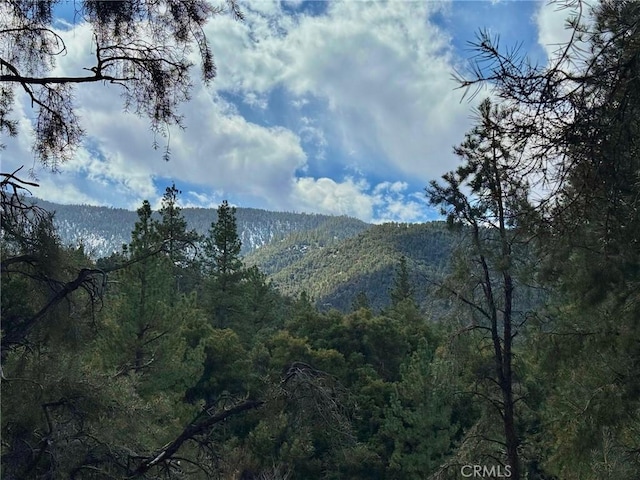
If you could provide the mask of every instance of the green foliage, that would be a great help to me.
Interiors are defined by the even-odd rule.
[[[403,255],[400,259],[399,263],[397,267],[392,289],[390,292],[392,306],[395,306],[404,301],[413,299],[413,288],[410,280],[406,257]]]
[[[205,272],[210,275],[205,284],[204,294],[206,307],[215,325],[221,328],[225,328],[234,324],[234,320],[239,316],[241,305],[243,305],[243,293],[240,285],[243,274],[241,270],[243,265],[239,256],[241,247],[241,243],[237,231],[235,215],[235,208],[230,208],[226,200],[218,207],[218,220],[212,224],[204,243],[205,264]]]
[[[442,289],[466,307],[471,318],[464,330],[474,333],[481,332],[479,346],[489,352],[486,365],[477,365],[477,382],[484,387],[477,396],[498,412],[503,428],[501,436],[506,451],[504,457],[514,479],[520,480],[522,435],[518,427],[520,415],[516,408],[521,388],[514,362],[518,349],[514,339],[526,321],[525,308],[517,303],[515,294],[519,289],[518,266],[513,254],[531,241],[532,235],[523,228],[531,208],[528,203],[529,185],[524,173],[522,144],[517,143],[509,127],[515,109],[492,104],[491,100],[484,100],[477,109],[477,124],[466,136],[462,144],[454,149],[463,162],[456,170],[443,175],[444,186],[433,181],[426,190],[430,203],[441,207],[441,212],[452,226],[465,226],[469,235],[467,250],[459,250],[458,269],[441,285]],[[493,433],[487,437],[490,443],[498,441]]]
[[[268,275],[274,274],[294,264],[310,253],[339,243],[344,240],[355,236],[368,229],[369,225],[353,218],[343,216],[337,217],[330,217],[319,215],[315,215],[310,218],[308,224],[299,226],[288,233],[281,233],[266,245],[248,254],[245,259],[246,264],[257,266]],[[287,223],[294,224],[291,218]]]
[[[176,188],[174,183],[171,187],[167,187],[162,199],[161,206],[159,211],[160,221],[158,224],[158,233],[160,237],[165,243],[165,252],[175,266],[182,266],[186,263],[193,260],[195,256],[196,246],[200,240],[200,236],[193,230],[188,230],[187,222],[182,213],[182,209],[178,204],[178,197],[182,192]]]
[[[463,164],[429,187],[430,198],[457,228],[448,231],[444,223],[367,225],[347,217],[301,216],[232,208],[224,201],[214,218],[207,209],[180,210],[176,185],[167,188],[159,213],[143,202],[126,249],[94,264],[83,247],[64,248],[50,216],[8,193],[9,178],[2,182],[2,478],[204,478],[379,479],[460,478],[460,465],[510,463],[513,478],[587,480],[633,477],[640,469],[640,346],[640,267],[638,199],[638,44],[635,40],[640,8],[632,1],[598,3],[592,25],[573,25],[590,48],[582,50],[590,70],[569,75],[560,68],[518,76],[515,62],[498,61],[488,69],[505,69],[500,92],[507,104],[480,103],[476,125],[455,150]],[[530,206],[530,181],[546,177],[546,167],[556,172],[554,195]],[[187,215],[204,231],[211,224],[201,257],[195,255],[200,239]],[[481,35],[484,57],[505,60],[486,37]],[[101,210],[103,218],[117,225],[112,212]],[[564,82],[572,82],[571,94],[565,97]],[[447,299],[434,298],[434,284]],[[247,258],[240,256],[263,244]]]
[[[241,241],[238,235],[236,220],[236,211],[235,207],[230,207],[226,200],[218,207],[217,216],[217,221],[211,224],[208,237],[205,240],[205,254],[207,258],[206,264],[213,273],[221,277],[231,276],[236,273],[242,267],[242,263],[239,257],[241,249]]]
[[[389,297],[399,260],[404,256],[409,267],[409,279],[417,304],[426,309],[430,301],[426,293],[427,278],[441,278],[447,267],[447,263],[454,237],[445,227],[442,221],[423,224],[386,224],[374,226],[355,236],[347,238],[339,243],[331,243],[308,249],[302,254],[290,252],[292,246],[287,244],[274,244],[272,249],[280,248],[279,253],[291,258],[291,262],[270,277],[283,294],[297,296],[303,291],[315,298],[318,306],[323,309],[334,308],[347,313],[360,292],[365,292],[373,309],[377,311],[389,306]]]
[[[167,136],[170,125],[182,125],[182,117],[177,111],[181,103],[189,99],[192,87],[190,70],[193,65],[193,53],[200,59],[202,81],[208,83],[217,75],[212,52],[202,29],[209,19],[223,12],[202,0],[195,0],[188,5],[177,5],[170,2],[153,2],[137,4],[78,1],[74,6],[75,15],[71,21],[82,25],[95,40],[96,47],[87,69],[92,74],[78,73],[60,77],[54,69],[59,54],[75,48],[73,44],[54,32],[58,15],[55,2],[47,1],[27,2],[11,2],[3,13],[3,28],[8,42],[1,54],[0,61],[3,86],[0,90],[0,131],[13,136],[17,134],[19,124],[11,119],[15,98],[13,85],[20,85],[22,93],[33,100],[33,158],[52,171],[58,171],[61,164],[73,157],[75,150],[82,142],[85,132],[74,102],[74,88],[92,83],[108,88],[119,88],[124,107],[148,119],[153,136]],[[234,1],[227,3],[234,18],[243,19],[242,15]],[[169,158],[168,143],[163,157]],[[136,45],[134,53],[130,50],[132,45]]]
[[[247,354],[237,334],[231,329],[214,329],[209,330],[207,337],[200,339],[204,350],[203,371],[197,383],[186,391],[186,401],[193,402],[203,399],[208,409],[220,402],[225,402],[228,398],[245,393],[244,382],[248,375],[249,362]],[[192,380],[198,377],[192,376]]]
[[[160,237],[157,224],[152,218],[152,210],[148,200],[144,200],[142,205],[137,211],[138,218],[134,226],[134,229],[131,234],[131,241],[127,250],[133,255],[138,255],[142,256],[149,253],[154,249],[159,247]]]
[[[640,255],[637,247],[640,236],[638,165],[638,113],[640,109],[637,28],[640,10],[636,1],[597,2],[584,17],[582,3],[569,23],[574,36],[547,65],[536,68],[516,54],[504,54],[487,34],[480,34],[476,52],[484,65],[476,70],[477,78],[465,84],[491,79],[500,98],[517,111],[510,124],[515,144],[526,145],[526,165],[543,186],[552,185],[537,205],[535,214],[528,219],[528,228],[537,235],[538,257],[543,261],[538,275],[550,292],[546,308],[531,318],[536,320],[528,331],[528,376],[541,387],[537,393],[538,433],[531,433],[539,455],[538,468],[559,478],[632,478],[639,461],[630,452],[638,452],[637,430],[638,390],[638,332]],[[526,216],[529,212],[520,205],[517,210]]]
[[[356,311],[361,309],[370,310],[371,308],[369,299],[367,295],[364,291],[360,291],[353,300],[351,308],[352,311]]]
[[[417,349],[403,366],[400,380],[395,384],[396,389],[385,411],[385,421],[381,431],[393,446],[388,469],[389,478],[408,479],[421,479],[435,472],[454,448],[454,440],[460,428],[453,419],[454,400],[450,382],[445,378],[438,375],[438,366],[434,365],[433,352],[426,342],[419,344]]]
[[[306,232],[327,242],[336,242],[359,233],[371,225],[350,217],[335,217],[326,215],[271,211],[238,207],[236,211],[238,233],[242,243],[241,254],[245,256],[247,265],[255,265],[268,274],[274,273],[270,266],[272,253],[283,263],[275,269],[280,269],[295,258],[296,249],[281,250],[280,246],[288,243],[290,238],[305,238]],[[136,212],[118,208],[84,205],[76,205],[58,204],[39,199],[35,202],[46,211],[55,212],[54,224],[64,246],[77,246],[84,242],[89,256],[94,259],[109,256],[114,252],[119,251],[122,244],[129,242],[131,230],[137,218]],[[188,207],[181,210],[189,229],[194,229],[200,236],[206,236],[213,220],[217,219],[217,209]],[[89,237],[92,242],[85,242]],[[160,218],[155,214],[154,219]]]

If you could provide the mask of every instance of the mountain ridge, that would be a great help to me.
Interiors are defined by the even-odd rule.
[[[236,211],[237,229],[243,245],[241,252],[245,265],[258,267],[278,288],[283,294],[295,297],[305,291],[322,309],[333,308],[343,311],[351,310],[357,296],[364,292],[373,310],[382,310],[390,303],[389,295],[400,259],[405,256],[418,305],[425,308],[432,299],[427,291],[427,278],[441,278],[448,267],[455,235],[446,228],[445,222],[368,224],[357,219],[345,216],[283,212],[237,207]],[[64,245],[75,247],[82,245],[86,253],[95,259],[121,251],[122,245],[128,243],[137,217],[136,212],[120,208],[79,205],[61,205],[37,199],[37,204],[46,210],[54,212],[54,223]],[[189,227],[204,235],[213,221],[217,221],[217,208],[183,208],[182,212]]]
[[[136,211],[104,206],[58,204],[37,198],[31,198],[33,202],[50,212],[54,213],[54,224],[64,245],[76,247],[82,244],[88,255],[95,259],[108,256],[121,250],[122,245],[130,242],[131,233],[137,218]],[[243,256],[291,233],[315,229],[325,222],[339,220],[345,227],[345,231],[356,232],[369,228],[370,224],[351,217],[308,213],[278,212],[252,208],[236,207],[236,216],[239,236],[243,244],[241,252]],[[200,234],[205,235],[212,222],[217,221],[217,208],[186,207],[181,209],[189,229],[194,229]]]

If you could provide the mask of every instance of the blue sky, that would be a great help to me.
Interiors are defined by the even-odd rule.
[[[21,124],[20,136],[6,141],[8,147],[1,152],[4,171],[23,165],[33,169],[41,185],[33,194],[55,202],[96,204],[135,209],[145,198],[157,205],[165,187],[173,181],[183,192],[183,206],[217,206],[224,198],[241,207],[351,215],[369,222],[397,221],[418,222],[438,217],[424,199],[424,187],[458,164],[452,150],[470,127],[472,107],[452,80],[452,73],[468,68],[469,44],[481,28],[499,36],[504,46],[521,45],[522,51],[542,65],[567,34],[563,24],[568,13],[544,2],[509,1],[423,2],[390,1],[304,2],[264,1],[240,2],[247,19],[243,24],[223,15],[212,20],[205,29],[218,65],[218,76],[209,88],[199,84],[195,69],[193,99],[182,107],[187,130],[171,130],[171,161],[163,162],[161,151],[151,149],[153,140],[146,120],[124,113],[116,86],[84,85],[76,89],[76,103],[88,138],[75,157],[54,174],[36,165],[29,150],[31,106],[20,96],[14,113]],[[74,74],[91,65],[91,35],[87,26],[77,21],[62,31],[69,53],[57,62],[56,73]],[[58,11],[68,21],[73,2]]]

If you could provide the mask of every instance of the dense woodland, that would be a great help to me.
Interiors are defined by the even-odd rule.
[[[455,149],[461,166],[425,188],[431,204],[441,207],[454,241],[444,269],[424,272],[434,308],[417,305],[415,273],[406,256],[395,256],[383,305],[372,309],[371,300],[354,289],[349,312],[318,309],[310,294],[286,295],[257,266],[244,263],[234,209],[224,202],[204,238],[188,228],[180,208],[180,191],[168,186],[157,216],[144,201],[128,244],[117,254],[93,262],[83,250],[62,247],[48,212],[31,205],[23,194],[37,188],[15,173],[2,175],[2,478],[11,479],[256,479],[461,479],[466,465],[483,465],[485,478],[596,480],[639,478],[640,467],[640,123],[640,3],[607,0],[595,6],[593,21],[574,20],[574,38],[547,67],[532,66],[514,50],[503,51],[488,34],[480,33],[475,48],[476,69],[459,80],[466,89],[489,84],[495,93],[475,110],[475,125]]]

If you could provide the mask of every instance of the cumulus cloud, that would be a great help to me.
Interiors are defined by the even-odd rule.
[[[32,131],[28,109],[23,102],[18,102],[16,113],[21,122],[20,136],[8,141],[8,149],[3,152],[3,164],[12,166],[26,163],[34,166],[35,175],[44,180],[36,195],[65,202],[62,192],[68,192],[67,203],[80,200],[84,203],[107,204],[130,207],[138,204],[143,198],[156,199],[161,195],[154,186],[154,179],[160,177],[186,181],[198,185],[204,190],[222,190],[239,196],[246,195],[261,199],[267,198],[272,206],[281,207],[295,171],[305,164],[305,155],[297,135],[282,127],[257,125],[238,115],[236,107],[197,83],[193,100],[184,108],[186,131],[174,127],[169,138],[154,138],[145,119],[123,111],[117,88],[96,84],[88,84],[76,89],[75,100],[87,138],[74,157],[61,167],[61,174],[54,175],[34,164],[30,148]],[[70,54],[60,59],[53,74],[72,74],[91,64],[90,30],[83,24],[60,34],[64,36]],[[162,162],[162,150],[167,145],[171,152],[171,162]],[[255,105],[259,105],[259,98],[248,95]],[[152,150],[153,143],[158,142],[159,150]]]
[[[357,181],[349,177],[342,182],[338,182],[326,177],[321,178],[301,177],[294,180],[294,187],[291,197],[292,203],[298,206],[298,210],[319,213],[328,213],[338,215],[350,215],[368,221],[372,219],[374,202],[372,197],[366,193],[369,185],[363,180]]]
[[[302,177],[295,180],[295,187],[292,193],[292,204],[298,205],[301,210],[322,213],[329,213],[337,215],[349,215],[371,223],[396,222],[411,222],[422,221],[427,217],[433,217],[433,212],[428,206],[424,193],[407,193],[407,183],[399,181],[393,182],[381,182],[372,188],[366,180],[347,177],[339,182],[324,177],[316,179],[308,177]]]
[[[439,6],[434,2],[336,2],[329,4],[325,16],[285,16],[275,7],[267,12],[249,12],[246,24],[239,25],[221,17],[212,23],[208,31],[213,43],[219,45],[220,81],[216,88],[264,92],[280,85],[293,95],[292,104],[299,107],[309,102],[309,97],[324,99],[328,107],[325,130],[333,133],[331,140],[339,142],[347,154],[368,158],[375,152],[376,164],[367,167],[373,171],[399,170],[407,175],[417,175],[426,180],[442,173],[444,163],[451,163],[450,149],[468,124],[468,106],[459,104],[460,92],[455,92],[451,76],[453,60],[446,34],[428,20]]]
[[[183,108],[186,130],[172,129],[168,139],[154,139],[145,119],[123,112],[117,87],[98,84],[76,88],[76,103],[88,138],[74,159],[62,167],[62,174],[51,178],[43,171],[42,196],[60,201],[64,191],[70,200],[132,207],[145,198],[158,199],[157,178],[188,182],[193,188],[188,201],[190,205],[208,205],[224,196],[237,203],[266,208],[348,214],[369,221],[391,220],[414,221],[424,218],[425,203],[412,191],[456,165],[450,147],[459,142],[469,125],[469,105],[459,103],[460,96],[450,79],[455,61],[447,33],[435,26],[430,18],[441,6],[434,2],[337,2],[328,4],[321,14],[293,13],[299,3],[252,2],[245,6],[246,22],[238,22],[221,15],[205,26],[218,64],[218,77],[210,89],[196,82],[192,100]],[[92,34],[84,23],[62,31],[70,53],[59,59],[55,73],[78,74],[91,64]],[[15,164],[30,162],[28,127],[7,148]],[[340,166],[315,177],[309,174],[311,162]],[[154,141],[171,149],[171,162],[162,162],[162,152],[150,148]],[[27,106],[17,114],[27,125],[29,112]],[[342,177],[347,169],[357,172],[357,177]],[[278,109],[278,116],[267,117],[272,109]],[[248,106],[255,116],[242,114]],[[372,177],[394,181],[372,182]]]

